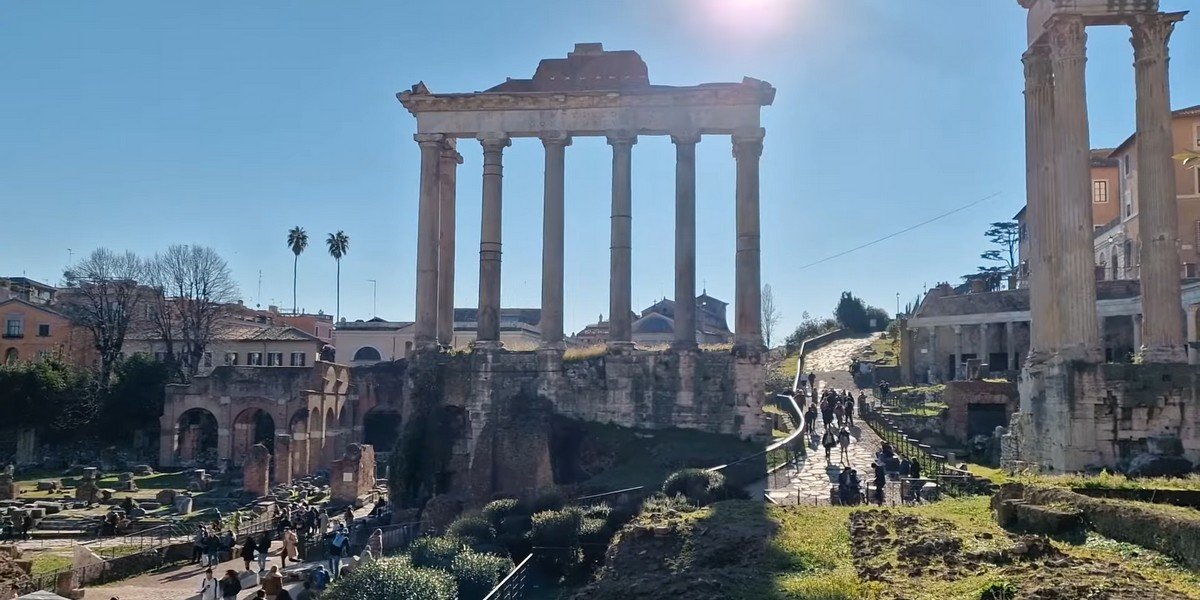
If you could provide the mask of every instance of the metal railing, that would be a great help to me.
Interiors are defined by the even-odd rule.
[[[485,596],[483,600],[523,600],[526,589],[526,581],[532,554],[528,555],[518,564]]]
[[[871,411],[861,416],[884,442],[889,443],[897,453],[916,458],[920,463],[920,475],[925,479],[936,481],[941,491],[951,496],[969,495],[976,492],[984,482],[969,472],[949,465],[945,456],[934,452],[931,446],[921,443],[916,439],[908,437],[896,423]]]

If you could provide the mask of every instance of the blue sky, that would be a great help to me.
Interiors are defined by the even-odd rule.
[[[806,312],[827,314],[847,288],[890,311],[935,283],[975,270],[987,222],[1010,218],[1024,202],[1022,69],[1024,15],[1015,0],[677,0],[398,2],[388,0],[51,2],[6,0],[0,8],[0,273],[57,281],[72,249],[76,257],[99,246],[150,254],[172,243],[209,244],[229,259],[247,304],[291,306],[291,255],[284,243],[288,227],[302,225],[313,241],[300,260],[300,306],[334,311],[334,262],[323,249],[326,233],[345,229],[352,242],[342,269],[342,313],[352,320],[372,316],[371,278],[378,280],[378,314],[394,320],[412,319],[418,161],[413,121],[393,95],[421,79],[435,92],[479,91],[511,77],[530,77],[540,58],[564,56],[577,41],[639,51],[655,83],[680,85],[758,77],[778,87],[776,103],[763,111],[767,135],[762,163],[763,281],[773,285],[787,330]],[[601,138],[577,138],[567,155],[567,329],[575,331],[607,311],[610,150]],[[633,301],[638,308],[673,293],[673,148],[666,138],[643,138],[634,149]],[[503,305],[539,305],[542,145],[518,139],[505,154]],[[733,301],[733,161],[728,139],[706,138],[699,146],[698,280],[714,296]],[[1089,84],[1093,146],[1116,145],[1134,126],[1132,53],[1126,29],[1091,29]],[[481,153],[477,144],[463,143],[459,182],[457,306],[476,305]],[[1178,107],[1200,102],[1200,17],[1179,25],[1172,45],[1173,103]],[[865,250],[800,271],[796,268],[993,194],[995,199]],[[1164,9],[1184,10],[1189,0],[1162,0]]]

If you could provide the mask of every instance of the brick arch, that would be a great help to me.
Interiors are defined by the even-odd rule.
[[[275,436],[277,421],[270,412],[259,407],[249,406],[239,410],[231,420],[231,449],[229,457],[234,466],[241,466],[255,444],[262,443],[274,454]]]
[[[207,464],[218,459],[219,439],[219,421],[214,413],[203,407],[194,407],[181,412],[171,426],[163,433],[169,433],[172,442],[169,448],[175,464],[190,465],[216,466],[216,464]]]

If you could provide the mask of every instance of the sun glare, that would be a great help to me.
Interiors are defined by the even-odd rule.
[[[809,0],[696,0],[696,4],[702,8],[703,15],[709,26],[717,32],[739,38],[754,37],[773,37],[785,34],[794,28],[801,5]]]

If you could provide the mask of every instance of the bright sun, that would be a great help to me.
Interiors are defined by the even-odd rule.
[[[808,0],[694,0],[700,6],[710,26],[719,32],[736,38],[751,37],[772,37],[783,34],[793,28],[800,4]]]

